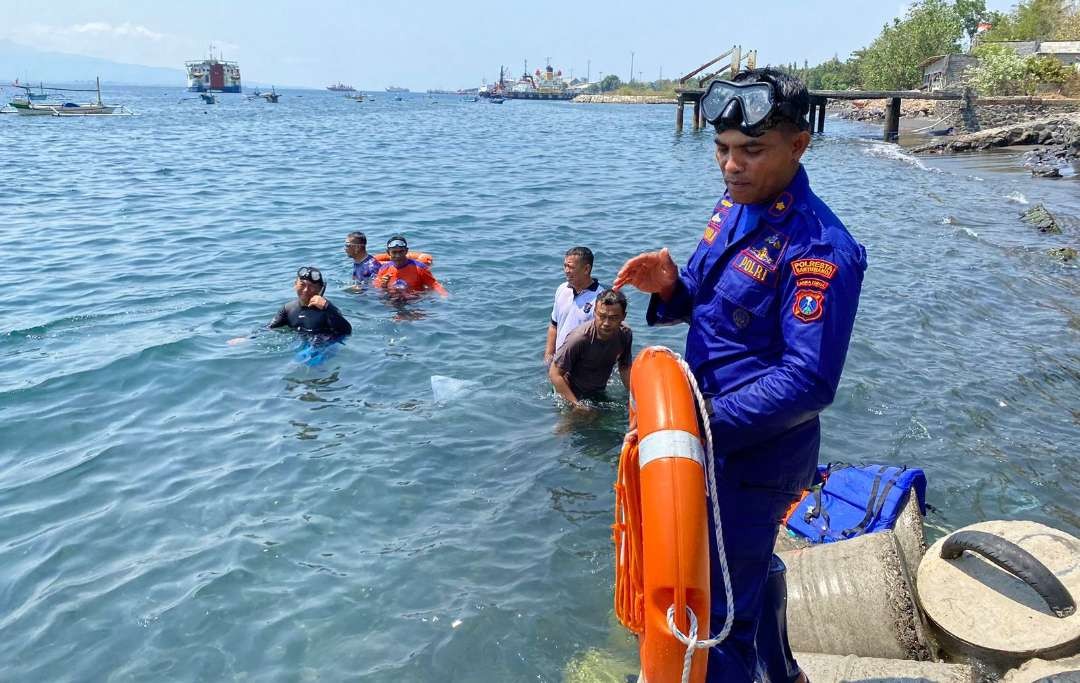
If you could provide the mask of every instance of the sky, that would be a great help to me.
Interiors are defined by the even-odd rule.
[[[462,89],[497,80],[500,65],[506,65],[516,78],[527,59],[530,72],[549,63],[567,76],[598,78],[613,73],[620,77],[650,80],[681,76],[737,44],[758,51],[758,64],[817,63],[836,55],[842,59],[875,39],[884,24],[905,11],[908,4],[894,0],[774,0],[756,6],[769,8],[756,14],[741,3],[664,2],[641,0],[548,0],[526,3],[503,0],[387,0],[379,3],[367,0],[186,0],[179,2],[113,0],[0,0],[0,38],[42,50],[91,56],[126,63],[183,69],[183,61],[205,58],[212,43],[225,59],[238,61],[245,80],[318,88],[340,81],[368,91],[395,85],[420,90],[429,88]],[[987,0],[988,9],[1009,10],[1010,0]]]

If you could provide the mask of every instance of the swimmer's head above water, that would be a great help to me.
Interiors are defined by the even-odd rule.
[[[344,245],[344,249],[347,255],[357,261],[361,260],[367,256],[366,248],[367,244],[367,238],[364,232],[355,231],[348,234]]]
[[[408,245],[404,236],[400,235],[394,235],[388,240],[386,250],[395,266],[401,268],[408,264]]]
[[[301,304],[307,306],[313,296],[322,295],[325,291],[326,287],[326,283],[321,273],[317,268],[306,266],[298,269],[294,287]]]

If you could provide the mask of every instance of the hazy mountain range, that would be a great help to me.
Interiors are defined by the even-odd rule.
[[[93,80],[99,76],[103,82],[116,84],[151,85],[186,87],[186,72],[181,68],[168,68],[119,63],[104,59],[80,55],[44,51],[0,39],[0,82],[7,84],[17,78],[22,82],[68,83]]]

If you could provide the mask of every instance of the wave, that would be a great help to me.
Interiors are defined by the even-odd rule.
[[[905,152],[898,145],[890,143],[875,143],[865,149],[864,153],[872,157],[902,161],[907,164],[924,171],[938,173],[941,171],[928,166],[918,158]]]

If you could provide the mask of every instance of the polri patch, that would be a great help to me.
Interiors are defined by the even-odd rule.
[[[820,291],[805,289],[796,292],[792,313],[798,319],[804,322],[812,322],[821,318],[823,314],[824,294]]]
[[[811,259],[799,259],[791,261],[791,267],[793,272],[796,277],[812,277],[820,279],[831,280],[839,269],[836,265],[826,260],[810,258]]]
[[[765,282],[770,271],[763,265],[749,255],[744,250],[731,265],[738,271],[761,283]]]

